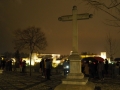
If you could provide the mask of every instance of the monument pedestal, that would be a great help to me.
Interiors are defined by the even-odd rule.
[[[94,88],[95,88],[93,83],[89,82],[85,85],[81,85],[71,84],[61,84],[57,86],[54,90],[94,90]]]
[[[72,56],[71,54],[69,58],[70,62],[70,72],[66,78],[64,79],[62,79],[62,83],[55,88],[54,90],[94,90],[95,86],[94,83],[90,82],[89,82],[87,77],[84,77],[83,73],[81,71],[81,63],[80,56],[79,55],[75,53],[75,55],[73,52]]]

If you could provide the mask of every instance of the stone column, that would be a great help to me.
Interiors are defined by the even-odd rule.
[[[80,79],[84,77],[84,76],[81,72],[81,62],[80,57],[78,53],[78,29],[77,16],[77,7],[75,6],[74,5],[72,10],[73,14],[73,49],[72,53],[69,57],[70,63],[70,72],[67,77],[68,78],[72,78],[70,77],[76,78],[80,78]]]
[[[73,44],[72,42],[73,46],[72,49],[74,53],[76,53],[74,52],[78,53],[78,29],[77,16],[77,7],[75,6],[74,5],[72,10],[73,18]]]

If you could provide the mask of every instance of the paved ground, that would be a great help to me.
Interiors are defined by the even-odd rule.
[[[115,77],[117,78],[105,77],[105,80],[103,81],[95,80],[91,80],[95,85],[95,86],[99,88],[100,86],[101,89],[99,90],[120,90],[120,76]],[[98,90],[100,89],[95,89]]]
[[[24,73],[14,72],[2,72],[4,73],[0,74],[0,90],[51,90],[57,85],[60,83],[61,83],[61,79],[64,77],[58,74],[55,74],[51,76],[51,80],[45,80],[45,78],[41,77],[40,73],[32,73],[31,77],[29,74],[30,73],[22,74]]]
[[[0,90],[54,90],[55,86],[56,86],[61,83],[61,79],[64,78],[66,78],[60,74],[54,74],[51,76],[51,80],[45,80],[45,79],[41,77],[40,73],[32,73],[32,76],[29,75],[29,73],[24,74],[19,72],[2,72],[4,73],[0,74]],[[104,81],[92,80],[89,81],[94,82],[95,86],[96,84],[96,89],[94,90],[120,90],[120,76],[119,76],[115,79],[113,79],[109,77],[106,77]]]

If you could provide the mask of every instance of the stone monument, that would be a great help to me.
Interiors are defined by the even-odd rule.
[[[83,20],[88,19],[92,17],[92,14],[87,13],[81,14],[77,14],[77,6],[73,6],[72,13],[72,15],[68,15],[59,17],[58,20],[61,21],[73,21],[73,38],[72,49],[72,53],[69,57],[70,63],[70,72],[65,79],[62,79],[62,83],[55,88],[54,90],[94,90],[95,86],[92,82],[89,82],[87,77],[84,77],[84,75],[81,71],[81,62],[80,57],[78,51],[78,25],[77,20]]]

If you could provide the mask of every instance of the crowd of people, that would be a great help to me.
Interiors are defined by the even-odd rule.
[[[91,62],[93,61],[85,62],[87,61],[82,62],[82,72],[83,72],[85,76],[89,77],[91,79],[95,79],[104,80],[104,76],[110,76],[114,78],[119,75],[120,75],[120,63],[119,62],[115,62],[111,64],[109,64],[107,59],[104,60],[106,61],[101,61]]]
[[[40,72],[42,73],[42,77],[47,78],[45,79],[50,80],[51,73],[52,65],[52,60],[50,59],[42,59],[40,63]]]
[[[14,61],[10,58],[5,58],[4,60],[0,60],[0,69],[4,71],[15,71],[15,67],[16,68],[20,67],[20,71],[23,72],[25,72],[26,66],[26,61],[21,59],[19,62],[18,66],[15,65],[18,65],[12,62]]]
[[[103,60],[105,61],[82,61],[82,72],[85,76],[90,78],[91,79],[95,79],[104,80],[104,76],[111,76],[113,78],[118,77],[116,76],[120,75],[120,62],[117,62],[117,61],[111,64],[109,64],[107,59]],[[52,65],[52,59],[47,59],[49,58],[45,59],[43,58],[40,63],[40,65],[39,63],[40,72],[42,75],[42,77],[47,78],[45,79],[50,80]],[[4,60],[0,60],[0,69],[1,69],[5,71],[10,71],[14,70],[11,68],[13,68],[12,63],[13,62],[12,59],[8,59]],[[67,75],[69,72],[69,61],[67,60],[65,60],[63,64],[63,71],[64,75]],[[24,73],[25,71],[26,73],[26,61],[24,60],[20,60],[19,65],[20,71]]]
[[[0,60],[0,68],[3,70],[8,71],[12,71],[12,59],[7,58],[6,60]]]

